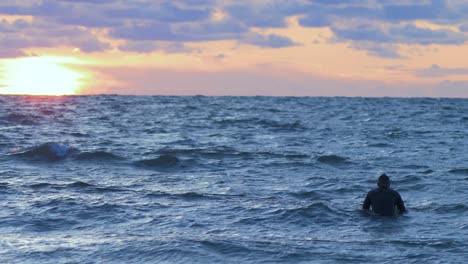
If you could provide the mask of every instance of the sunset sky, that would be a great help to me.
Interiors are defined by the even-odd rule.
[[[345,0],[132,0],[1,0],[0,5],[0,94],[97,94],[178,95],[246,95],[329,96],[468,97],[468,0],[400,0]]]

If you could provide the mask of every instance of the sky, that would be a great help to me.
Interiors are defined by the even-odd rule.
[[[243,0],[21,0],[1,0],[0,5],[0,94],[123,94],[146,95],[245,95],[290,96],[450,97],[468,97],[468,0]]]

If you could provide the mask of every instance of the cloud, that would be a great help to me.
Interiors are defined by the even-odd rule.
[[[38,20],[29,21],[20,19],[13,22],[9,22],[3,19],[0,23],[0,48],[7,50],[17,50],[11,53],[20,55],[24,52],[20,50],[35,47],[47,47],[68,46],[78,48],[84,52],[94,52],[103,51],[110,48],[110,45],[101,41],[94,35],[87,30],[74,27],[59,25]]]
[[[468,23],[462,25],[458,28],[463,32],[468,32]]]
[[[388,65],[384,67],[385,70],[396,71],[406,71],[407,69],[404,65],[398,64],[400,65]]]
[[[167,23],[154,22],[143,24],[139,24],[137,23],[113,29],[110,32],[110,36],[115,38],[139,41],[168,41],[187,42],[206,41],[232,39],[239,39],[242,33],[246,32],[249,30],[236,22],[233,23],[222,21],[220,22],[209,22],[198,24],[189,24],[175,25]]]
[[[227,19],[219,21],[211,21],[199,23],[194,23],[181,25],[175,28],[181,34],[185,34],[190,40],[195,41],[214,40],[241,39],[242,34],[246,33],[250,31],[248,27],[238,21],[230,19]]]
[[[25,20],[16,20],[12,22],[7,21],[9,20],[3,19],[0,22],[0,33],[4,34],[9,33],[15,33],[23,29],[28,26],[29,23]]]
[[[226,10],[234,19],[244,22],[247,26],[264,28],[285,27],[286,25],[285,20],[285,16],[279,10],[275,9],[268,5],[259,6],[253,5],[238,4],[234,5],[228,6],[227,5]]]
[[[326,5],[351,5],[367,3],[370,1],[362,0],[308,0],[308,2],[317,4]]]
[[[380,7],[363,5],[356,5],[344,4],[338,5],[330,3],[318,5],[307,5],[302,8],[302,12],[299,14],[304,14],[299,21],[301,25],[306,27],[327,26],[339,26],[345,24],[349,24],[345,21],[359,21],[362,23],[368,23],[372,20],[379,20],[382,16],[382,10]],[[366,2],[361,0],[361,4]]]
[[[308,14],[301,18],[299,20],[300,25],[307,27],[326,27],[332,25],[332,23],[331,18],[322,14],[318,14],[317,13],[313,14]]]
[[[287,27],[287,18],[294,16],[299,17],[299,24],[304,27],[329,27],[335,36],[335,40],[343,42],[351,42],[350,47],[360,50],[367,50],[369,55],[390,58],[399,57],[395,44],[422,45],[460,45],[466,43],[468,28],[465,15],[468,11],[467,1],[421,0],[389,1],[361,0],[290,0],[286,1],[270,0],[253,1],[249,0],[228,1],[222,0],[143,0],[133,1],[111,0],[27,0],[21,1],[5,0],[0,2],[0,14],[9,15],[30,16],[34,17],[32,24],[17,25],[0,23],[0,37],[25,41],[18,49],[36,46],[73,45],[79,44],[84,51],[103,51],[111,48],[91,33],[94,28],[106,29],[110,37],[129,42],[153,41],[160,42],[179,43],[224,40],[230,40],[270,48],[290,46],[295,44],[288,38],[272,34],[254,37],[249,37],[260,29],[283,28]],[[461,31],[416,26],[415,21],[423,20],[438,25],[458,25]],[[149,46],[159,46],[156,44],[140,43],[138,48],[133,44],[128,45],[129,49],[153,51]],[[212,15],[219,10],[224,16],[216,21]],[[53,32],[62,31],[61,37]],[[33,28],[38,32],[34,35]]]
[[[57,24],[70,25],[81,26],[89,28],[110,28],[123,25],[123,21],[117,19],[107,18],[98,13],[91,10],[80,12],[76,11],[66,16],[56,16],[49,19]]]
[[[443,45],[461,45],[467,41],[467,36],[463,31],[468,32],[468,26],[460,26],[461,32],[451,30],[416,26],[415,21],[426,21],[434,24],[449,25],[465,23],[466,19],[465,15],[468,10],[468,3],[459,1],[444,1],[440,0],[424,1],[413,0],[405,1],[367,1],[311,0],[303,8],[305,15],[300,18],[299,22],[302,26],[311,27],[319,27],[328,26],[336,36],[336,40],[344,42],[354,42],[350,47],[360,50],[368,48],[368,54],[373,56],[388,57],[401,57],[394,48],[389,51],[388,49],[381,50],[381,43],[393,44],[426,45],[436,44]]]
[[[130,40],[143,41],[154,40],[169,41],[173,41],[182,40],[181,36],[174,34],[172,28],[170,24],[160,23],[150,23],[146,24],[134,24],[110,30],[110,36],[114,38],[126,39]]]
[[[391,42],[391,37],[387,31],[383,28],[379,26],[370,25],[364,24],[360,24],[362,25],[348,27],[344,28],[338,28],[332,27],[332,31],[336,34],[337,38],[343,41],[349,40],[354,41],[360,41],[383,42]]]
[[[16,3],[9,1],[2,2],[0,5],[0,14],[15,15],[43,16],[50,16],[67,14],[67,7],[59,2],[50,0],[45,0],[43,1],[26,1],[21,4]]]
[[[391,20],[399,21],[418,20],[434,20],[438,18],[442,14],[441,11],[445,10],[446,6],[443,0],[432,0],[428,4],[424,3],[414,4],[392,4],[384,6],[383,10],[385,18]]]
[[[115,0],[57,0],[60,2],[81,3],[99,4],[107,4],[115,2]]]
[[[416,75],[422,77],[428,78],[441,77],[460,75],[464,75],[468,76],[468,68],[444,68],[438,65],[439,64],[434,64],[430,66],[430,67],[422,69],[416,71]]]
[[[363,50],[367,51],[368,55],[373,56],[392,59],[399,59],[403,57],[399,54],[399,49],[397,46],[389,44],[376,43],[368,42],[356,42],[351,44],[351,48],[358,50]]]
[[[18,5],[10,1],[0,3],[0,13],[11,15],[30,15],[34,17],[33,22],[20,21],[24,24],[3,22],[0,26],[0,30],[5,33],[10,33],[1,43],[4,48],[11,43],[20,43],[16,49],[23,49],[33,47],[51,47],[55,45],[76,47],[85,52],[103,51],[110,49],[110,45],[98,39],[92,32],[91,28],[107,28],[111,38],[124,40],[128,43],[120,46],[122,50],[142,52],[150,52],[161,49],[172,52],[190,52],[183,43],[222,40],[231,40],[259,46],[275,48],[289,46],[294,44],[290,39],[273,34],[262,36],[253,32],[247,22],[229,17],[221,20],[212,20],[211,16],[214,11],[213,1],[126,1],[100,1],[84,0],[76,1],[64,0],[58,1],[45,0],[24,2]],[[160,42],[172,43],[161,45]],[[173,45],[176,41],[180,45]],[[151,41],[159,43],[148,43]],[[23,34],[27,32],[32,34]]]
[[[143,41],[128,41],[127,43],[119,46],[119,50],[125,51],[141,53],[149,53],[155,51],[162,51],[166,53],[190,53],[195,52],[195,50],[186,46],[182,43],[178,42],[165,42]]]
[[[333,30],[339,39],[343,40],[362,41],[366,41],[378,43],[383,43],[416,44],[422,45],[439,44],[448,44],[459,45],[464,43],[468,39],[465,34],[445,29],[433,30],[431,29],[418,27],[412,24],[407,24],[403,25],[392,25],[388,26],[376,25],[359,25],[354,27],[338,28],[333,28]]]
[[[185,7],[180,7],[172,2],[168,1],[159,2],[161,1],[144,2],[128,1],[126,4],[119,7],[110,6],[107,10],[102,12],[108,17],[123,19],[143,19],[151,21],[156,21],[170,23],[188,22],[205,20],[209,18],[212,12],[211,8]]]
[[[309,4],[304,4],[301,9],[307,13],[317,14],[318,13],[327,16],[334,16],[334,22],[340,23],[340,21],[354,19],[367,19],[381,22],[382,23],[392,23],[397,24],[401,22],[412,22],[418,20],[423,20],[430,21],[436,24],[450,21],[452,23],[461,22],[466,19],[464,15],[468,9],[468,3],[465,1],[428,0],[383,1],[359,0],[352,1],[326,0],[311,0],[306,2]]]
[[[462,44],[467,40],[467,36],[464,34],[450,30],[441,29],[439,30],[434,30],[426,28],[421,28],[411,24],[407,25],[399,26],[391,28],[389,32],[390,36],[392,36],[390,39],[395,42],[409,44],[419,44],[423,45],[438,44],[447,44],[458,45]]]
[[[273,34],[268,35],[252,34],[248,34],[243,41],[246,43],[262,47],[277,48],[281,48],[293,46],[297,46],[298,44],[294,42],[290,39],[286,37]]]

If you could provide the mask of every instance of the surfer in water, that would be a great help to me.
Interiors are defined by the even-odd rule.
[[[369,191],[364,201],[363,206],[363,210],[369,210],[372,206],[372,212],[381,215],[388,216],[392,216],[402,214],[406,212],[406,209],[403,200],[398,192],[390,188],[390,179],[386,174],[382,174],[378,179],[377,186],[378,184],[378,188]]]

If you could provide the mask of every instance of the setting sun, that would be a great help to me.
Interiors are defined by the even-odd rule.
[[[16,59],[5,62],[3,71],[0,77],[0,82],[3,86],[0,90],[0,94],[14,94],[37,95],[70,95],[77,94],[84,84],[85,74],[79,72],[65,65],[70,64],[76,64],[78,60],[62,57],[29,57]]]

